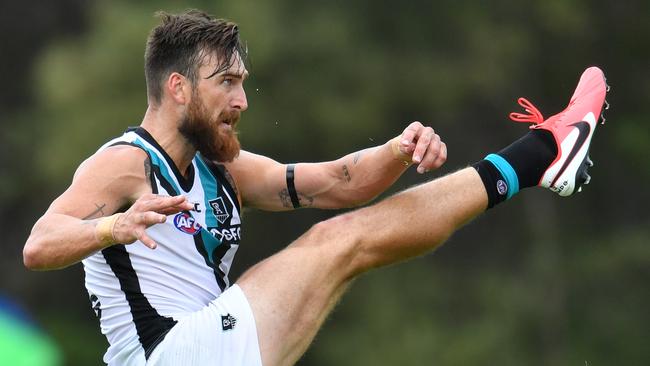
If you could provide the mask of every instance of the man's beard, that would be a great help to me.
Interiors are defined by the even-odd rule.
[[[214,161],[225,162],[229,162],[239,155],[240,145],[235,128],[240,118],[240,113],[237,109],[229,112],[221,112],[217,119],[212,119],[197,94],[194,94],[185,115],[182,119],[178,129],[183,136],[206,158]],[[222,122],[226,122],[230,125],[229,129],[220,127]]]

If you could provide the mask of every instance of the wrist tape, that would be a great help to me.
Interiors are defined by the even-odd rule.
[[[391,150],[395,158],[396,159],[401,161],[405,166],[410,166],[408,165],[412,164],[411,156],[403,153],[400,151],[399,146],[401,143],[401,136],[400,136],[393,138],[390,142]]]
[[[95,235],[98,240],[102,246],[107,246],[115,244],[116,242],[114,235],[114,229],[116,222],[123,213],[118,213],[111,216],[100,218],[95,227]]]

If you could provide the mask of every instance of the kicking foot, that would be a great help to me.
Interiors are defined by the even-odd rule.
[[[594,165],[588,154],[592,137],[598,122],[604,123],[605,119],[602,113],[610,107],[604,97],[609,90],[603,71],[596,67],[590,67],[583,73],[566,109],[559,113],[545,120],[537,108],[525,98],[519,98],[518,102],[529,114],[511,113],[510,117],[513,121],[534,123],[530,129],[543,129],[549,131],[553,136],[558,148],[558,153],[555,159],[546,170],[537,185],[548,188],[562,196],[568,196],[581,190],[581,186],[589,183],[590,177],[587,173],[587,169]]]

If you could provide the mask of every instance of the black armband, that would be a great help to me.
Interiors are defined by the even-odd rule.
[[[287,164],[286,175],[287,190],[291,199],[292,204],[295,209],[300,208],[300,204],[298,196],[295,188],[294,181],[294,174],[295,164]]]

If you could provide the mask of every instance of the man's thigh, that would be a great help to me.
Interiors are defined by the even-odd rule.
[[[172,328],[163,341],[156,348],[148,360],[147,365],[158,366],[198,365],[232,366],[245,365],[262,366],[254,317],[245,296],[238,286],[234,285],[203,309],[182,319]]]
[[[354,240],[338,235],[339,230],[335,230],[346,218],[340,216],[318,224],[285,249],[261,262],[247,271],[237,282],[245,294],[254,313],[263,364],[267,366],[292,366],[304,353],[329,313],[344,292],[354,273],[355,247]]]

